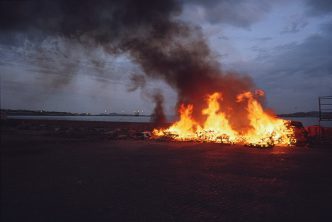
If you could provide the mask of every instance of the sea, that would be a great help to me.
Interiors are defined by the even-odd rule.
[[[7,116],[8,119],[18,119],[41,120],[57,120],[80,121],[93,121],[114,122],[136,122],[147,123],[151,122],[151,117],[149,116],[98,116],[94,116],[90,115],[92,116]],[[304,126],[317,125],[319,124],[319,121],[317,117],[284,117],[283,119],[291,120],[296,121],[301,121]],[[326,127],[332,127],[332,121],[322,121],[321,120],[320,125]],[[167,118],[169,122],[173,122],[176,118],[171,116]]]
[[[282,119],[290,120],[294,121],[298,121],[301,122],[306,128],[306,126],[319,125],[323,127],[332,127],[332,121],[320,121],[319,123],[319,118],[317,117],[282,117]]]

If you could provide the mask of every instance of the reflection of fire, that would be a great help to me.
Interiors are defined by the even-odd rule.
[[[220,102],[222,102],[222,94],[217,92],[208,95],[206,108],[200,113],[206,117],[206,118],[202,125],[193,119],[192,115],[194,107],[191,104],[187,105],[182,104],[179,109],[180,119],[176,122],[166,129],[154,129],[152,134],[156,137],[167,137],[175,140],[184,141],[198,141],[205,142],[228,143],[234,143],[265,147],[276,145],[285,146],[290,146],[296,142],[294,135],[294,129],[289,125],[289,121],[283,120],[269,114],[264,111],[261,105],[251,92],[247,92],[237,95],[237,103],[247,103],[246,107],[247,119],[248,117],[250,127],[246,130],[240,132],[233,129],[225,113],[221,111]],[[264,93],[261,89],[255,96],[260,96],[264,95]]]

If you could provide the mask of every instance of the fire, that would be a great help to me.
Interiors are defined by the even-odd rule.
[[[171,127],[166,130],[160,129],[162,130],[157,130],[156,128],[153,132],[154,135],[161,136],[171,136],[178,140],[184,140],[197,139],[197,132],[202,130],[198,123],[193,120],[191,116],[193,109],[193,105],[190,104],[186,107],[183,103],[180,107],[179,111],[180,115],[180,119],[179,121],[174,123]]]
[[[202,114],[207,116],[207,118],[204,124],[204,132],[200,132],[207,138],[208,141],[233,142],[235,142],[237,135],[237,134],[231,127],[228,120],[225,115],[224,113],[220,112],[220,106],[218,100],[222,99],[221,98],[221,94],[219,93],[214,93],[208,97],[208,106],[206,109],[202,110]]]
[[[248,92],[238,95],[237,100],[238,102],[242,102],[247,98],[247,105],[248,117],[250,124],[252,128],[244,135],[244,139],[246,143],[253,145],[263,146],[278,145],[290,145],[295,143],[294,130],[289,126],[289,122],[285,120],[277,118],[266,113],[264,111],[262,107],[258,101],[254,99],[253,95],[249,92]]]
[[[243,144],[253,146],[267,147],[275,145],[282,146],[289,146],[295,143],[294,130],[289,124],[289,121],[283,120],[265,112],[259,101],[255,99],[254,95],[250,92],[245,92],[237,96],[236,102],[241,103],[246,103],[246,111],[250,126],[248,128],[245,132],[241,132],[234,130],[226,114],[222,111],[221,106],[223,98],[221,93],[216,92],[207,96],[207,107],[201,111],[201,114],[207,118],[201,125],[192,116],[194,107],[190,104],[186,105],[182,104],[179,109],[180,119],[176,122],[166,129],[154,129],[153,132],[154,137],[165,137],[180,141],[193,141],[238,144]],[[263,91],[259,90],[258,96],[264,95]]]

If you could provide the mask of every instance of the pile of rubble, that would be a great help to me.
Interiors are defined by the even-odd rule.
[[[85,127],[87,128],[81,127],[77,128],[69,127],[68,128],[64,127],[55,127],[57,128],[53,128],[53,132],[49,132],[54,135],[58,135],[64,137],[75,138],[90,137],[88,138],[95,137],[113,140],[126,140],[130,139],[135,140],[141,140],[148,139],[152,136],[150,131],[141,131],[136,129],[122,128],[111,129],[98,127],[99,128],[91,128]]]
[[[23,133],[31,135],[53,136],[57,136],[65,138],[85,138],[89,139],[94,138],[100,139],[119,140],[141,140],[150,139],[152,135],[151,131],[137,127],[130,128],[130,127],[117,128],[105,126],[92,126],[88,124],[85,126],[78,126],[67,124],[68,125],[62,124],[31,124],[31,122],[26,123],[22,123],[13,125],[6,125],[1,127],[4,132],[4,130],[13,134],[18,133]]]

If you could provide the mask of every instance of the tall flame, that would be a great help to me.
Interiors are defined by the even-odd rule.
[[[235,141],[237,134],[231,127],[228,120],[223,112],[220,112],[220,106],[218,100],[222,100],[222,96],[221,93],[216,92],[208,97],[208,106],[206,109],[202,110],[202,114],[207,116],[207,118],[204,124],[203,128],[204,130],[208,140],[211,141],[217,141],[221,140],[223,142],[227,142],[228,139],[230,143],[231,141]]]
[[[221,111],[220,102],[222,102],[222,93],[216,92],[207,96],[207,107],[200,112],[203,115],[207,117],[203,124],[200,124],[191,116],[194,108],[192,104],[186,105],[182,104],[179,109],[180,119],[176,122],[166,129],[154,129],[152,134],[156,137],[168,137],[175,140],[186,141],[191,140],[205,142],[230,143],[246,144],[247,145],[265,147],[276,145],[283,146],[289,146],[295,143],[294,130],[289,126],[289,122],[266,113],[260,103],[256,100],[251,92],[247,92],[237,95],[237,103],[242,103],[246,102],[247,117],[250,125],[245,132],[239,132],[233,129],[225,113]],[[260,96],[264,95],[264,92],[260,90],[257,94]]]
[[[197,122],[193,120],[191,116],[193,109],[193,105],[190,104],[186,106],[183,103],[180,107],[179,111],[180,115],[180,120],[176,122],[170,127],[166,130],[158,130],[156,129],[153,131],[154,135],[161,136],[170,135],[168,136],[173,136],[175,139],[180,140],[188,140],[196,138],[196,132],[201,130],[201,128]]]

